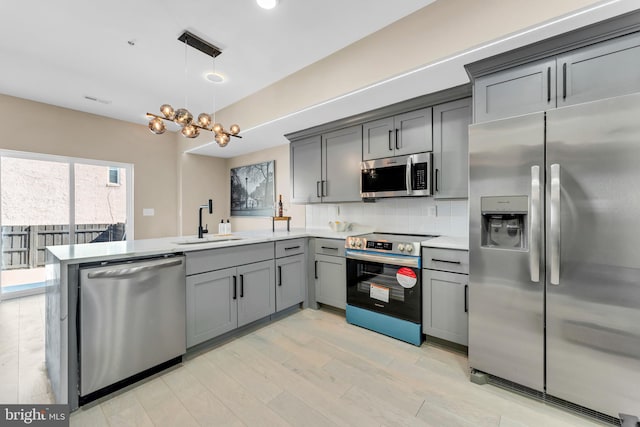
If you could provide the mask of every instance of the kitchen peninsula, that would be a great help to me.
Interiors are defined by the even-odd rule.
[[[289,231],[266,232],[256,231],[235,233],[231,236],[207,236],[201,241],[190,237],[179,237],[47,247],[46,264],[47,283],[46,306],[46,365],[53,392],[57,403],[68,403],[72,411],[81,405],[80,392],[80,277],[81,271],[88,267],[100,269],[123,264],[128,268],[123,274],[131,274],[134,265],[142,265],[156,259],[186,258],[186,285],[188,289],[194,278],[209,277],[211,270],[221,271],[234,270],[241,264],[262,265],[269,276],[261,276],[260,282],[267,286],[271,307],[263,316],[257,308],[258,318],[248,320],[244,324],[251,323],[255,320],[270,319],[273,314],[300,304],[315,304],[315,297],[304,284],[313,282],[307,278],[309,267],[306,257],[309,238],[342,239],[355,232],[334,232],[323,229],[311,230],[293,229]],[[189,314],[190,304],[187,300],[187,347],[193,347],[195,342],[209,340],[194,333],[189,336]],[[240,280],[237,287],[234,277],[233,289],[241,298],[245,287],[249,288],[250,273],[246,273],[247,285],[242,282],[243,272],[238,268]],[[292,298],[286,299],[287,286],[282,282],[290,279],[299,290]],[[292,275],[286,267],[295,256],[299,263],[295,270],[299,276]],[[236,321],[234,328],[226,324],[224,332],[243,325],[242,321]],[[125,304],[128,299],[119,297],[118,304]],[[247,310],[254,310],[254,306],[249,305]],[[120,357],[128,358],[123,351]],[[281,300],[283,305],[275,307]],[[254,253],[260,254],[251,259]],[[234,293],[234,300],[239,297]]]

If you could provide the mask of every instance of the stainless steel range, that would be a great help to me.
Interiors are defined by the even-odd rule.
[[[434,236],[374,233],[361,236],[348,237],[345,242],[347,263],[347,299],[346,316],[349,323],[367,328],[419,346],[422,342],[421,321],[421,261],[420,252],[421,242]]]

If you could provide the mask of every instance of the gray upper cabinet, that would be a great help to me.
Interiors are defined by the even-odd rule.
[[[476,123],[545,110],[556,106],[555,59],[549,59],[516,67],[475,79],[474,87],[474,114]]]
[[[362,159],[367,160],[432,151],[433,147],[432,134],[432,109],[429,107],[366,123],[363,126]]]
[[[468,127],[471,122],[471,97],[433,107],[433,158],[434,166],[433,170],[434,198],[467,198],[468,194]]]
[[[321,150],[321,137],[318,135],[290,144],[291,178],[291,201],[294,203],[317,203],[321,202],[320,183],[322,179]]]
[[[238,280],[238,327],[242,326],[267,316],[275,312],[275,282],[274,265],[273,261],[264,261],[262,262],[245,265],[237,268]]]
[[[363,124],[363,141],[362,146],[363,156],[363,160],[375,159],[393,156],[395,148],[395,129],[393,117],[384,118]]]
[[[296,141],[290,144],[291,174],[291,191],[293,203],[342,202],[360,201],[360,165],[362,154],[362,127],[359,125]]]
[[[404,155],[418,153],[428,151],[432,151],[433,147],[432,140],[432,108],[425,108],[418,110],[409,112],[395,116],[394,121],[396,129],[395,155]]]
[[[640,91],[640,32],[579,49],[557,57],[558,106],[563,106],[586,102],[609,97],[613,97]]]
[[[343,129],[322,135],[322,142],[323,154],[322,158],[323,168],[323,179],[321,183],[322,202],[338,202],[361,201],[360,190],[360,170],[362,143],[362,126],[354,126],[349,128]]]

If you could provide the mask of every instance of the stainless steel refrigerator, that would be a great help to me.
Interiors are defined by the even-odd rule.
[[[471,368],[525,386],[549,396],[573,403],[617,418],[620,412],[640,416],[640,94],[635,94],[470,126],[470,197],[469,360]]]

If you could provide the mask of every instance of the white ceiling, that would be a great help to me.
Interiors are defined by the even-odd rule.
[[[195,114],[216,109],[233,103],[429,4],[435,0],[405,0],[391,2],[387,0],[281,0],[276,10],[261,10],[253,0],[181,0],[113,0],[99,3],[82,0],[1,0],[0,5],[0,93],[146,125],[145,112],[154,112],[163,102],[178,107],[186,106]],[[204,145],[191,152],[210,156],[230,157],[285,143],[284,134],[467,82],[464,64],[638,8],[636,0],[609,0],[600,2],[597,8],[459,55],[437,64],[431,64],[370,88],[243,131],[243,138],[221,149],[203,134],[197,140]],[[221,48],[223,52],[215,61],[176,39],[186,29]],[[214,67],[228,78],[225,83],[215,85],[206,81],[203,75]],[[85,96],[95,97],[108,103],[86,100]]]
[[[161,104],[169,103],[177,108],[186,105],[193,114],[210,111],[222,108],[243,98],[429,4],[435,0],[406,0],[391,2],[387,0],[282,0],[277,8],[269,10],[260,9],[254,0],[113,0],[98,2],[83,0],[30,0],[4,1],[0,2],[0,93],[146,125],[145,112],[156,112]],[[178,37],[186,29],[222,49],[223,53],[216,60],[178,41]],[[224,84],[210,84],[203,76],[214,68],[228,78]],[[85,95],[109,102],[87,101]]]

